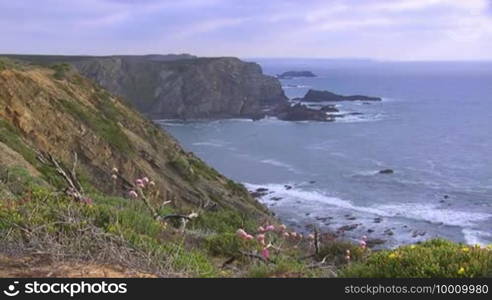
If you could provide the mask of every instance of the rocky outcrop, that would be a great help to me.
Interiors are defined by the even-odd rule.
[[[65,166],[71,166],[76,152],[78,159],[77,170],[86,185],[101,192],[125,196],[129,188],[128,183],[142,176],[148,176],[153,180],[163,199],[168,198],[177,207],[197,209],[207,209],[225,207],[239,210],[249,214],[266,215],[266,209],[252,198],[244,187],[224,177],[191,153],[185,152],[177,142],[158,126],[131,108],[124,102],[75,72],[69,72],[58,74],[52,69],[21,65],[0,70],[0,168],[19,166],[48,183],[57,182],[52,170],[39,160],[38,153],[49,153]],[[112,168],[117,168],[122,182],[111,183]]]
[[[278,119],[288,121],[320,121],[324,122],[329,121],[334,121],[334,117],[329,114],[326,110],[322,109],[313,109],[301,103],[298,103],[293,105],[288,104],[281,106],[277,108],[274,114]],[[337,109],[330,107],[330,110]]]
[[[277,77],[279,79],[290,79],[298,77],[316,77],[316,75],[310,71],[288,71],[281,74],[278,74]]]
[[[14,56],[17,58],[47,64],[63,62],[73,65],[84,75],[110,91],[125,98],[140,111],[148,115],[152,118],[204,119],[225,118],[262,118],[264,109],[288,101],[279,82],[276,78],[263,74],[259,64],[246,62],[231,57],[209,58],[199,58],[188,55],[147,55],[145,56],[110,56],[106,57],[62,56]]]
[[[379,97],[373,97],[360,95],[356,95],[346,96],[340,95],[327,91],[323,91],[310,89],[303,98],[299,98],[295,100],[307,102],[314,102],[337,101],[380,101],[383,100]]]

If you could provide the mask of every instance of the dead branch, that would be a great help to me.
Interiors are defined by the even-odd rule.
[[[318,255],[319,253],[319,233],[317,227],[315,227],[314,230],[314,238],[315,254]]]

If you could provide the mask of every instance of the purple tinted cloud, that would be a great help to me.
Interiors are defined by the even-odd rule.
[[[231,55],[237,56],[340,57],[369,57],[381,59],[492,59],[492,17],[490,0],[366,0],[268,0],[188,0],[176,1],[154,0],[44,0],[0,1],[0,52],[8,53],[103,54],[131,54],[185,52],[208,56]]]

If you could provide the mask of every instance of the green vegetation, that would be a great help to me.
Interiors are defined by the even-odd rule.
[[[115,120],[107,117],[109,115],[89,111],[89,109],[79,104],[75,101],[65,100],[61,100],[60,103],[65,111],[81,121],[92,130],[116,149],[125,153],[133,153],[133,148],[128,138]],[[108,107],[112,105],[110,102],[104,105]]]
[[[189,223],[184,233],[170,223],[156,220],[144,202],[138,199],[129,199],[97,193],[89,195],[92,200],[89,204],[79,202],[50,188],[43,180],[33,177],[23,168],[14,167],[0,169],[0,191],[9,191],[0,195],[0,241],[4,248],[21,253],[26,250],[47,253],[58,259],[70,257],[80,260],[97,261],[124,266],[137,270],[162,276],[231,277],[454,277],[477,277],[492,276],[492,249],[460,244],[438,239],[411,246],[405,246],[392,250],[372,251],[345,241],[327,241],[321,244],[318,254],[313,256],[314,250],[311,239],[297,237],[283,238],[281,226],[265,233],[266,238],[273,246],[266,260],[259,255],[262,248],[257,236],[251,240],[242,238],[236,233],[239,228],[252,233],[260,229],[258,222],[232,209],[203,212]],[[159,210],[160,215],[187,213],[170,206],[162,206]]]
[[[348,265],[341,273],[341,276],[348,277],[383,277],[387,278],[402,277],[492,277],[492,249],[488,248],[482,248],[478,246],[471,246],[455,243],[441,239],[435,239],[420,244],[400,247],[394,250],[386,250],[373,253],[364,261]]]
[[[55,72],[53,75],[55,79],[60,80],[65,79],[68,73],[71,69],[71,67],[69,64],[65,63],[61,63],[59,64],[55,64],[51,66],[51,70],[52,68]]]

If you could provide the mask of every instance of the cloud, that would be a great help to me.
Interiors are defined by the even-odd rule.
[[[492,1],[486,0],[308,0],[301,1],[295,0],[184,0],[180,1],[160,0],[44,0],[41,6],[37,0],[0,1],[0,52],[87,54],[193,52],[199,55],[215,56],[222,55],[248,56],[357,57],[371,57],[381,59],[492,59]]]

